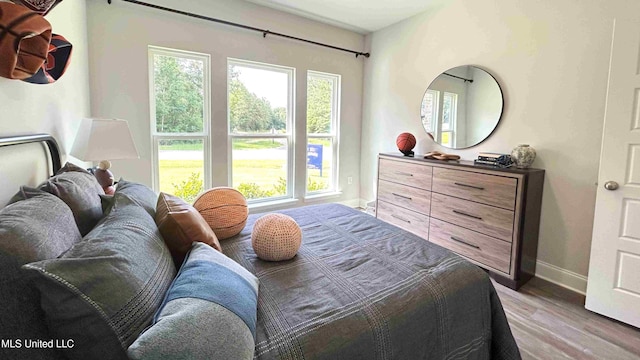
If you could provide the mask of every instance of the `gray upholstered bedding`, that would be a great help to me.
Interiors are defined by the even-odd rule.
[[[259,260],[251,248],[251,232],[253,223],[260,215],[252,215],[241,234],[222,243],[224,253],[238,262],[257,276],[260,281],[257,334],[255,357],[262,359],[520,359],[519,353],[493,285],[484,271],[445,249],[361,212],[337,204],[329,204],[282,211],[296,220],[303,230],[303,244],[296,258],[286,262],[272,263]]]

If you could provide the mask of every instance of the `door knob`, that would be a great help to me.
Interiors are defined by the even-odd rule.
[[[619,184],[617,182],[613,181],[607,181],[604,185],[605,189],[612,191],[616,190],[619,188]]]

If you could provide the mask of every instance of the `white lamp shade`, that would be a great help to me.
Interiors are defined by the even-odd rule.
[[[139,156],[129,128],[127,121],[116,119],[83,119],[80,126],[70,154],[79,159],[85,161],[98,161],[106,159],[110,160],[129,159],[137,159]]]

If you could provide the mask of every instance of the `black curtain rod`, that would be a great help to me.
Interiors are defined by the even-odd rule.
[[[472,79],[468,79],[454,75],[450,74],[445,72],[446,73],[442,73],[445,75],[459,79],[463,80],[464,82],[468,82],[473,83],[473,81]],[[126,0],[124,1],[129,1],[127,0]]]
[[[182,15],[209,21],[254,31],[262,33],[264,38],[268,35],[272,35],[316,45],[350,53],[355,54],[356,58],[359,56],[370,57],[370,53],[365,53],[339,47],[318,42],[271,31],[254,27],[223,20],[197,14],[174,9],[148,3],[135,0],[121,0],[123,1],[156,9],[170,12]],[[110,5],[113,0],[107,0]]]

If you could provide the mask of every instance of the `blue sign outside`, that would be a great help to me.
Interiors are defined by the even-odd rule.
[[[308,144],[307,149],[307,169],[320,169],[320,176],[322,176],[323,151],[323,145],[315,144]]]

